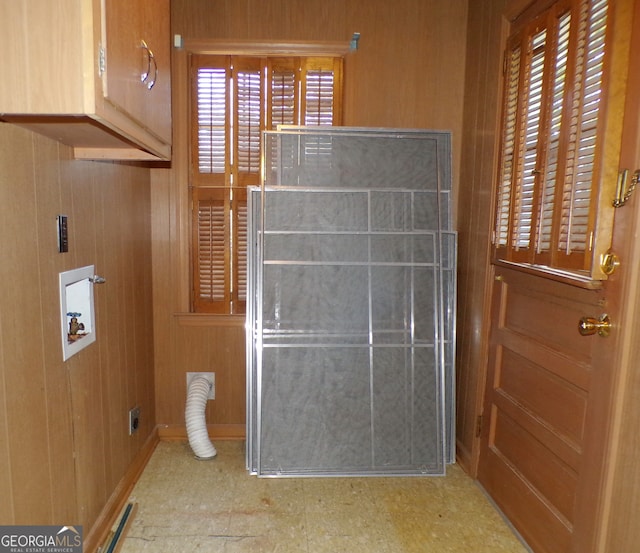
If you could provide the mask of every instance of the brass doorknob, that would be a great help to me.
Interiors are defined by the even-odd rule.
[[[587,336],[597,334],[602,337],[609,336],[612,325],[607,314],[603,314],[599,319],[588,317],[581,318],[578,325],[580,334],[583,336]]]

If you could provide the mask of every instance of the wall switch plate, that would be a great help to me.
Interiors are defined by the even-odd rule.
[[[129,410],[129,435],[134,434],[138,430],[140,422],[140,407],[135,407]]]
[[[68,252],[68,235],[67,216],[62,215],[58,215],[57,218],[58,252],[63,253]]]
[[[187,391],[192,380],[197,376],[203,376],[207,378],[211,384],[211,387],[209,391],[208,398],[210,400],[215,400],[215,372],[187,372],[186,377]]]

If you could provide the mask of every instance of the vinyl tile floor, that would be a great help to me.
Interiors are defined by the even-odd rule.
[[[448,466],[446,477],[286,478],[258,478],[245,472],[244,442],[222,441],[215,444],[219,454],[212,460],[200,461],[195,459],[187,443],[164,441],[159,443],[128,501],[137,505],[128,529],[119,540],[120,553],[186,553],[201,552],[234,553],[429,553],[526,553],[530,550],[521,542],[474,481],[456,465]]]

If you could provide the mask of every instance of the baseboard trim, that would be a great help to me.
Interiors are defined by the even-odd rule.
[[[243,424],[210,424],[207,428],[210,439],[215,440],[244,440],[246,437],[246,426]],[[188,438],[185,425],[160,425],[158,428],[159,439],[168,441],[173,440],[187,440]]]
[[[83,544],[83,552],[88,553],[98,553],[99,547],[103,545],[129,497],[132,490],[147,464],[160,440],[157,426],[147,439],[118,484],[92,527],[86,535]]]

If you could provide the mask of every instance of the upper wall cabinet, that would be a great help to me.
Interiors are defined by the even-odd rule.
[[[24,126],[73,147],[76,159],[169,160],[171,153],[170,54],[169,0],[21,0],[14,2],[0,2],[0,15],[2,75],[0,82],[0,119]]]

